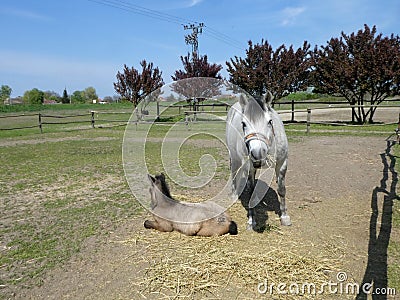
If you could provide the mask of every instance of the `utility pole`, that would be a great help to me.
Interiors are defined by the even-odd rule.
[[[198,25],[191,23],[187,25],[183,25],[185,31],[186,30],[192,30],[192,33],[185,36],[185,43],[188,44],[192,45],[192,58],[196,55],[198,54],[198,35],[202,33],[202,27],[204,27],[204,23],[198,23]]]

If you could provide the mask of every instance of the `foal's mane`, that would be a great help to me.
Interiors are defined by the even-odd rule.
[[[161,192],[167,197],[172,199],[172,197],[170,193],[170,191],[165,179],[165,176],[162,172],[160,175],[156,175],[155,178],[160,182],[161,188]]]

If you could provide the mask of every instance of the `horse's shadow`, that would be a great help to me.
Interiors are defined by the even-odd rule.
[[[375,187],[372,192],[371,205],[372,212],[370,220],[370,232],[368,250],[368,260],[367,265],[362,282],[360,286],[360,293],[357,295],[356,300],[362,300],[367,299],[367,292],[371,292],[373,300],[380,300],[387,299],[387,295],[377,292],[386,290],[388,287],[388,248],[392,227],[393,202],[400,199],[396,192],[396,188],[398,181],[398,175],[395,170],[396,158],[390,150],[396,143],[388,140],[386,149],[384,153],[380,154],[383,167],[383,175],[380,181],[380,186]],[[383,193],[383,202],[382,206],[380,227],[378,233],[379,215],[378,195]],[[365,291],[362,287],[371,287],[370,291]]]
[[[280,204],[277,192],[272,188],[265,182],[259,179],[256,179],[255,184],[257,187],[257,191],[253,191],[258,193],[261,200],[254,208],[255,225],[253,228],[254,231],[261,233],[265,231],[269,227],[267,226],[268,216],[268,211],[274,212],[279,216],[281,216]],[[248,211],[251,193],[246,187],[243,192],[239,198],[240,198],[243,207]]]

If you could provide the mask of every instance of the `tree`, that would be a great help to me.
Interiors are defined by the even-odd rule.
[[[7,85],[2,85],[0,89],[0,99],[1,103],[2,103],[6,100],[10,98],[12,92],[12,88]]]
[[[246,58],[240,58],[236,56],[226,63],[230,77],[229,81],[245,90],[254,97],[259,97],[268,90],[272,93],[275,99],[279,99],[289,93],[298,91],[306,87],[308,82],[310,63],[310,44],[305,41],[302,47],[295,50],[292,45],[288,48],[284,45],[280,46],[274,51],[271,45],[266,41],[262,40],[260,44],[253,45],[252,41],[248,41],[249,47],[246,51]]]
[[[63,95],[61,99],[61,102],[64,104],[70,103],[70,101],[66,88],[65,88],[63,92]]]
[[[84,92],[82,91],[77,91],[79,90],[75,91],[74,91],[71,96],[71,103],[85,103],[86,101],[84,94]]]
[[[313,53],[313,78],[315,86],[320,92],[330,94],[337,94],[343,96],[352,105],[352,119],[358,123],[362,124],[367,122],[372,123],[374,114],[378,105],[391,95],[399,94],[400,90],[400,37],[392,35],[389,37],[385,37],[381,34],[376,35],[376,26],[372,26],[372,30],[366,25],[364,25],[364,30],[360,30],[356,33],[348,35],[342,32],[340,38],[333,38],[324,46],[316,47]],[[362,106],[366,104],[376,105],[369,108]]]
[[[201,56],[194,55],[191,60],[189,52],[188,55],[184,57],[182,55],[180,58],[184,68],[184,70],[176,70],[173,76],[171,76],[174,81],[195,77],[210,77],[219,79],[223,79],[219,73],[222,69],[222,65],[214,64],[209,63],[207,55]]]
[[[24,93],[23,98],[24,102],[30,104],[42,104],[44,100],[44,92],[39,90],[36,88],[33,89],[28,91],[27,91]]]
[[[114,102],[114,101],[113,97],[109,96],[105,96],[103,99],[103,101],[108,102],[106,103],[110,103]]]
[[[142,97],[145,97],[155,90],[161,87],[164,83],[162,77],[162,73],[157,67],[153,69],[153,63],[148,63],[144,59],[140,64],[142,68],[141,72],[133,67],[131,69],[124,64],[124,69],[122,73],[118,72],[116,76],[118,81],[114,85],[115,91],[123,98],[131,102],[136,106],[139,102]]]
[[[85,100],[84,102],[87,102],[92,103],[95,99],[97,102],[98,96],[94,87],[87,87],[83,92],[83,96]]]
[[[194,53],[192,59],[190,56],[190,52],[186,57],[181,56],[180,58],[184,68],[184,70],[176,70],[172,78],[176,82],[172,85],[173,91],[184,97],[194,105],[194,110],[200,101],[220,94],[219,86],[221,82],[222,77],[219,73],[222,68],[222,65],[209,63],[207,55],[199,56]],[[204,77],[213,79],[203,80]],[[185,79],[193,78],[190,80],[185,80]]]
[[[61,100],[61,98],[59,94],[54,91],[51,91],[49,90],[44,92],[44,98],[49,100],[53,100],[57,102],[60,102]]]

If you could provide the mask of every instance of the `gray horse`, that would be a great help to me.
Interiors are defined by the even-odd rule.
[[[287,213],[287,208],[285,200],[286,189],[285,186],[285,177],[287,168],[288,148],[288,143],[283,124],[276,111],[271,107],[272,95],[269,91],[258,100],[251,97],[241,95],[239,99],[230,109],[227,116],[226,139],[230,157],[230,163],[233,185],[234,189],[248,213],[248,229],[255,229],[256,223],[254,213],[255,206],[262,201],[267,191],[265,187],[256,185],[255,177],[257,170],[269,165],[275,164],[275,173],[277,180],[278,187],[277,191],[280,198],[280,218],[281,224],[286,226],[291,225],[290,217]]]

